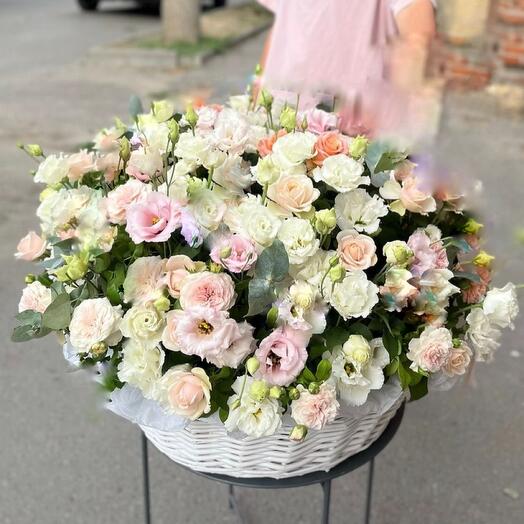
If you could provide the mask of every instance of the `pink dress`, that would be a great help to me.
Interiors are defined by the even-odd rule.
[[[263,85],[291,103],[296,101],[296,94],[300,93],[300,109],[306,109],[321,102],[332,103],[335,95],[341,117],[343,129],[349,133],[367,132],[371,133],[390,132],[402,122],[405,109],[404,95],[388,83],[388,58],[391,44],[397,35],[395,15],[414,0],[257,0],[276,14],[263,80]]]

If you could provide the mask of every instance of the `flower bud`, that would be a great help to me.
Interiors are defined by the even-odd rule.
[[[280,115],[280,125],[284,128],[289,132],[295,130],[296,126],[296,110],[289,106],[285,106]]]
[[[344,267],[342,265],[338,265],[333,267],[329,270],[329,277],[333,283],[339,283],[343,281],[346,275],[346,271]]]
[[[172,144],[174,144],[178,141],[180,133],[180,127],[177,121],[173,119],[172,119],[167,122],[167,123],[169,130],[169,138]]]
[[[269,91],[264,88],[261,92],[260,95],[260,101],[261,99],[260,105],[265,108],[266,108],[267,111],[270,111],[273,103],[273,97]]]
[[[258,63],[255,68],[254,73],[256,76],[260,76],[262,74],[263,70],[263,69],[260,63]]]
[[[406,242],[400,241],[393,241],[385,244],[383,250],[383,254],[385,255],[387,263],[392,265],[405,267],[413,260],[414,254],[413,252]]]
[[[209,270],[213,273],[219,273],[223,271],[223,267],[219,264],[214,262],[209,262]]]
[[[316,231],[321,235],[325,235],[331,233],[335,229],[336,225],[336,214],[334,209],[324,209],[318,211],[315,213],[314,224]]]
[[[311,382],[308,387],[308,391],[312,394],[318,394],[320,391],[320,387],[319,383],[315,382]]]
[[[477,235],[476,234],[485,226],[472,218],[470,218],[463,227],[463,232],[467,234]]]
[[[297,388],[293,387],[290,387],[288,390],[288,395],[291,401],[292,400],[298,400],[300,397],[300,392]]]
[[[232,252],[232,248],[228,246],[226,246],[220,250],[219,255],[221,259],[225,259],[229,258]]]
[[[452,341],[454,349],[455,348],[459,348],[463,345],[463,341],[461,339],[455,338]]]
[[[339,263],[339,259],[338,255],[334,255],[329,259],[329,263],[330,267],[334,267],[338,265]]]
[[[492,263],[495,259],[495,257],[489,254],[485,251],[481,251],[473,260],[473,262],[476,266],[483,267],[490,267]]]
[[[36,158],[39,157],[43,156],[43,152],[42,147],[36,144],[29,144],[25,146],[25,151],[31,156]]]
[[[131,154],[131,145],[127,137],[123,137],[119,139],[120,150],[119,153],[121,159],[125,162],[129,161]]]
[[[108,347],[106,343],[104,342],[100,342],[93,344],[93,345],[90,349],[90,353],[93,358],[98,359],[103,358],[105,355],[107,351]]]
[[[161,297],[154,301],[153,306],[160,312],[165,312],[169,310],[171,305],[169,298],[165,296],[161,296]]]
[[[351,156],[355,159],[361,158],[367,153],[367,149],[369,144],[369,139],[364,136],[359,135],[353,139],[350,146],[350,150]]]
[[[265,186],[272,184],[277,181],[280,175],[280,171],[275,165],[270,155],[261,158],[258,163],[254,169],[255,175],[257,181],[260,185]]]
[[[42,191],[39,196],[39,201],[42,202],[51,195],[56,192],[54,188],[50,187],[48,187]]]
[[[269,396],[274,399],[279,399],[282,393],[282,388],[279,386],[274,386],[270,388],[269,392]]]
[[[252,384],[250,390],[250,395],[256,400],[261,402],[268,397],[270,390],[269,386],[265,381],[261,380],[255,380]]]
[[[232,404],[231,403],[230,410],[235,410],[239,408],[241,404],[241,403],[240,399],[236,399]]]
[[[309,124],[308,123],[307,116],[304,116],[302,120],[301,127],[301,129],[304,133],[308,128]]]
[[[308,430],[306,426],[304,425],[296,425],[292,430],[289,436],[290,439],[297,442],[302,442],[305,438],[307,435]]]
[[[278,319],[278,308],[274,306],[268,311],[266,318],[266,323],[269,327],[273,327],[275,326]]]
[[[185,118],[189,125],[193,128],[195,127],[198,121],[198,116],[194,109],[193,105],[189,103],[186,109]]]
[[[156,101],[152,103],[152,112],[158,122],[165,122],[173,116],[174,111],[174,107],[173,103],[166,100]]]
[[[65,262],[65,268],[66,272],[67,280],[78,280],[84,277],[88,269],[88,264],[89,254],[76,254],[71,256],[61,255]]]
[[[255,357],[251,357],[247,360],[246,364],[246,368],[248,372],[250,375],[254,375],[258,370],[260,366],[260,364],[259,360]]]

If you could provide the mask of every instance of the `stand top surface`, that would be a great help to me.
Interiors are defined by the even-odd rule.
[[[196,474],[215,481],[237,486],[264,489],[277,489],[301,487],[314,484],[326,482],[347,474],[365,464],[373,459],[387,446],[399,429],[404,413],[405,406],[403,404],[392,419],[380,437],[366,449],[348,458],[327,472],[321,471],[311,473],[301,476],[296,476],[282,479],[264,478],[239,478],[223,475],[207,473],[189,470]]]

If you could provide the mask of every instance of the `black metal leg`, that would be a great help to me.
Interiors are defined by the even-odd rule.
[[[369,463],[369,468],[367,488],[366,503],[365,513],[365,517],[364,524],[370,524],[371,514],[372,492],[374,478],[374,467],[375,461],[373,457]]]
[[[331,489],[331,480],[327,480],[327,481],[320,483],[323,491],[323,507],[321,524],[329,524],[330,516],[330,511]]]
[[[141,432],[142,446],[142,455],[143,477],[144,510],[145,524],[151,524],[150,492],[149,473],[148,450],[148,442],[146,437],[143,432]]]
[[[229,509],[234,512],[237,517],[240,524],[244,524],[244,521],[239,509],[237,500],[235,495],[234,486],[233,484],[229,484],[228,489],[228,501]]]

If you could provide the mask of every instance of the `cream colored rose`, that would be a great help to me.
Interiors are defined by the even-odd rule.
[[[112,306],[108,299],[104,298],[88,299],[84,301],[78,306],[74,310],[69,328],[70,334],[70,344],[80,353],[88,353],[94,344],[104,342],[109,346],[113,346],[120,342],[122,335],[120,328],[122,313],[120,306]]]
[[[47,248],[47,244],[45,240],[34,231],[31,231],[20,240],[17,246],[17,251],[15,255],[16,258],[28,261],[32,261],[41,257],[45,252]]]
[[[203,369],[198,367],[191,368],[188,364],[175,366],[168,370],[159,381],[157,391],[158,399],[162,406],[170,413],[175,414],[193,420],[210,411],[211,384],[207,375]]]
[[[272,156],[270,155],[259,159],[258,164],[252,168],[252,172],[254,175],[258,183],[262,186],[272,184],[277,181],[280,175],[279,168],[274,164]]]
[[[153,307],[139,306],[135,306],[126,312],[122,320],[120,328],[124,336],[138,341],[146,347],[152,347],[158,344],[161,339],[165,324],[165,315]]]
[[[361,234],[354,230],[343,230],[337,236],[338,245],[337,250],[341,264],[348,270],[365,270],[377,263],[376,246],[372,238],[366,235]]]
[[[195,263],[186,255],[175,255],[168,259],[165,265],[165,273],[166,271],[165,279],[169,293],[172,297],[177,298],[180,296],[180,288],[185,278],[190,275],[190,271],[194,271],[196,267]]]
[[[267,194],[270,199],[289,213],[302,213],[310,211],[313,203],[320,195],[319,190],[314,187],[310,178],[305,175],[284,175],[276,182],[269,186]]]
[[[514,321],[519,312],[519,306],[515,284],[509,283],[502,288],[494,288],[487,293],[486,298],[483,305],[483,309],[492,324],[500,328],[504,329],[509,327],[514,329]]]
[[[152,303],[163,295],[163,291],[165,287],[164,270],[165,262],[158,256],[137,258],[129,267],[123,284],[124,296],[124,301],[135,305]]]

